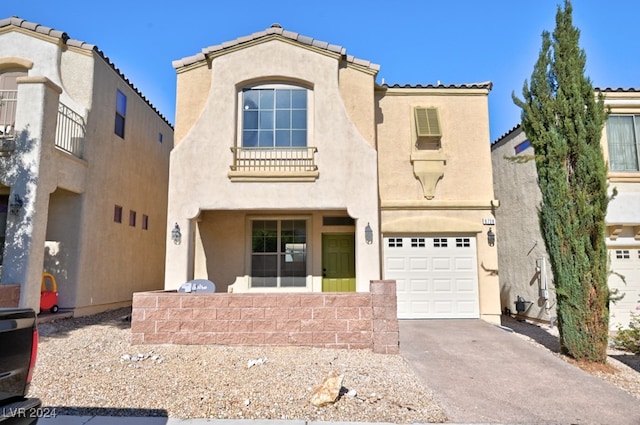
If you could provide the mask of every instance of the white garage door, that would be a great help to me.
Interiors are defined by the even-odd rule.
[[[405,319],[432,318],[479,318],[479,312],[476,251],[476,239],[468,237],[408,237],[384,237],[384,265],[385,279],[397,280],[397,288],[398,318]]]
[[[632,313],[640,314],[636,307],[640,305],[640,249],[610,249],[609,253],[611,260],[611,268],[614,273],[610,275],[608,282],[610,289],[618,289],[620,293],[625,293],[624,297],[615,303],[610,303],[610,330],[617,330],[618,326],[628,327],[629,321]]]

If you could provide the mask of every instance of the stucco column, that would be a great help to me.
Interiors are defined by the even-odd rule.
[[[356,260],[356,273],[357,279],[356,292],[369,292],[369,285],[371,281],[376,281],[380,279],[380,232],[376,215],[371,215],[358,219],[357,222],[355,238]],[[371,229],[371,240],[368,242],[366,232]]]
[[[489,246],[487,242],[487,236],[488,228],[485,227],[482,233],[478,234],[477,243],[478,256],[480,263],[478,268],[479,274],[479,298],[481,318],[488,322],[499,325],[501,321],[500,292],[498,269],[498,253],[497,246]],[[499,239],[495,244],[499,243]]]
[[[168,237],[167,240],[165,276],[165,290],[176,290],[184,283],[193,279],[194,267],[195,220],[191,219],[180,219],[172,221],[169,216],[169,226],[167,230]],[[179,242],[174,241],[172,235],[177,224],[181,235]]]
[[[2,181],[11,188],[9,212],[7,222],[2,283],[16,283],[21,285],[20,306],[33,308],[39,312],[41,278],[43,267],[50,194],[55,188],[55,171],[52,157],[55,144],[55,136],[60,88],[45,77],[21,77],[17,79],[18,89],[15,129],[16,133],[16,148],[3,171]],[[12,208],[11,203],[23,205],[19,208]]]

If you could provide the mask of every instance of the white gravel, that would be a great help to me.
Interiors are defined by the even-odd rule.
[[[40,340],[36,367],[29,395],[41,398],[44,406],[55,407],[57,415],[160,416],[180,418],[257,419],[288,419],[322,421],[415,423],[442,422],[448,420],[430,390],[421,384],[401,355],[375,354],[367,350],[345,350],[287,347],[267,348],[215,346],[130,345],[129,309],[121,309],[92,316],[60,320],[39,325]],[[332,405],[318,409],[309,403],[311,391],[333,370],[344,374],[342,396]]]

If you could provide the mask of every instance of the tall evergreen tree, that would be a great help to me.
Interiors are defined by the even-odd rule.
[[[521,108],[522,127],[534,148],[539,187],[542,193],[542,202],[539,212],[540,228],[549,254],[557,297],[558,328],[563,352],[577,359],[595,362],[605,362],[608,338],[609,302],[607,251],[605,243],[605,219],[608,202],[606,170],[600,143],[604,124],[607,116],[602,95],[596,98],[590,79],[585,76],[586,55],[579,45],[579,30],[572,24],[572,4],[565,0],[563,9],[558,5],[556,17],[556,28],[552,34],[546,31],[542,33],[542,47],[531,77],[530,85],[525,81],[522,100],[513,95],[514,103]]]

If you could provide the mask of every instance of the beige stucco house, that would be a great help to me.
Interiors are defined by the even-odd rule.
[[[173,128],[96,46],[68,38],[68,34],[16,17],[0,20],[0,125],[3,156],[0,160],[0,237],[3,244],[1,287],[20,285],[20,306],[39,308],[42,271],[52,273],[58,282],[59,308],[83,314],[130,304],[133,292],[162,288],[164,262],[169,154],[173,145]]]
[[[398,317],[403,318],[481,317],[492,322],[499,321],[500,309],[497,270],[497,245],[487,243],[498,202],[493,195],[489,135],[488,98],[492,83],[451,85],[395,86],[376,84],[379,66],[347,54],[345,48],[291,32],[276,24],[263,31],[206,48],[197,54],[174,62],[177,78],[175,145],[171,155],[167,225],[173,236],[167,239],[165,290],[174,290],[193,278],[213,280],[218,292],[368,291],[371,280],[392,279],[398,282]]]
[[[524,301],[521,314],[532,319],[554,322],[556,317],[555,293],[549,259],[539,228],[537,211],[542,199],[537,183],[537,174],[534,161],[512,161],[514,157],[525,158],[535,154],[522,128],[518,125],[494,142],[491,146],[495,192],[501,202],[501,207],[495,212],[500,242],[498,246],[501,301],[502,308],[516,313],[516,300]],[[608,178],[610,191],[617,190],[618,194],[610,201],[606,218],[607,230],[606,239],[612,273],[609,278],[609,287],[625,294],[621,300],[610,305],[610,330],[629,325],[630,314],[640,313],[636,308],[640,303],[640,174],[638,148],[640,141],[640,91],[636,89],[608,89],[595,89],[605,95],[605,103],[610,111],[602,136],[602,149],[609,169]]]

